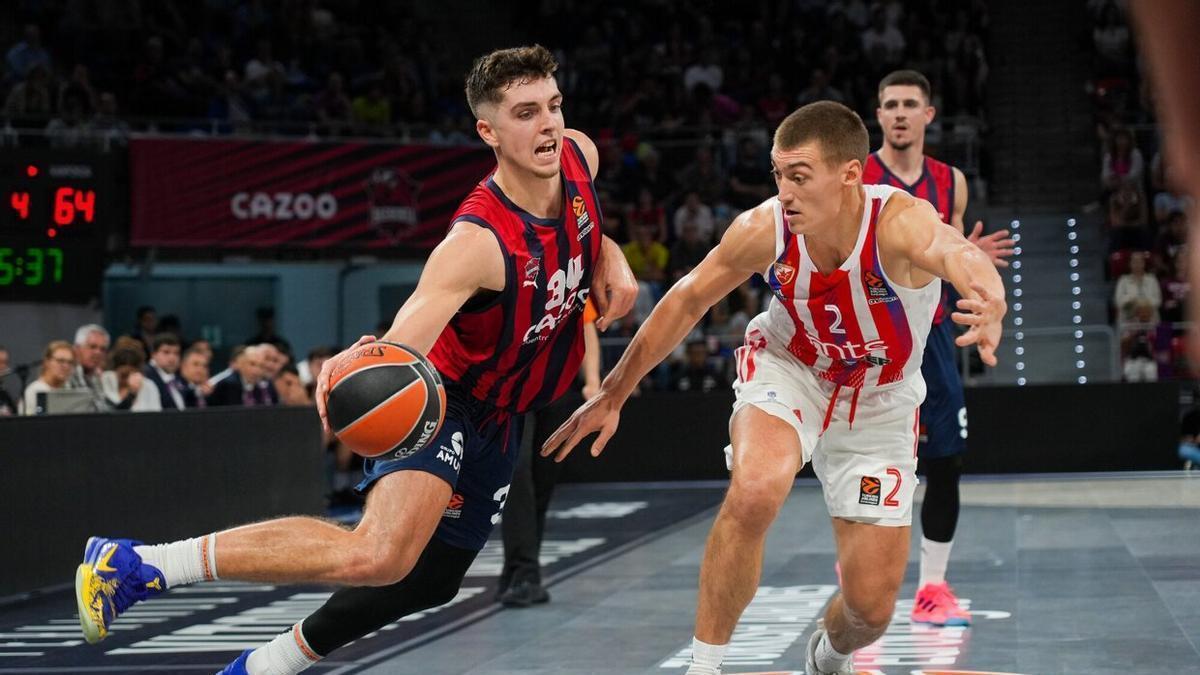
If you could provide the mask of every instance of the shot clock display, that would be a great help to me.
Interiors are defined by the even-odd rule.
[[[0,158],[0,301],[53,302],[85,302],[100,294],[100,282],[105,263],[103,242],[116,211],[124,200],[116,199],[114,175],[119,166],[111,156],[68,154],[47,150],[12,150]]]

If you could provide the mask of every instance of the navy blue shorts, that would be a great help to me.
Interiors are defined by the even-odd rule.
[[[962,385],[956,361],[955,331],[948,315],[944,321],[931,327],[923,358],[921,371],[927,386],[927,396],[920,409],[920,430],[918,452],[919,458],[932,459],[954,455],[965,451],[967,434],[967,415]]]
[[[424,449],[412,456],[396,460],[366,460],[364,464],[365,477],[355,489],[364,493],[382,476],[396,471],[411,470],[425,471],[445,480],[453,488],[453,495],[434,536],[446,544],[460,548],[478,551],[482,549],[493,527],[499,520],[509,489],[519,449],[523,418],[497,409],[466,394],[452,382],[446,381],[447,407],[445,420],[438,434]]]

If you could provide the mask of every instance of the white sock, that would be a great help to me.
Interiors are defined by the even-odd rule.
[[[251,675],[294,675],[305,670],[322,658],[311,649],[302,633],[301,624],[297,623],[287,632],[280,634],[269,643],[253,651],[247,660],[247,672]]]
[[[945,582],[945,577],[953,541],[947,542],[936,542],[922,537],[921,546],[920,573],[918,588],[922,588],[928,584],[940,584]]]
[[[215,551],[216,533],[166,544],[135,546],[134,550],[146,564],[152,565],[162,571],[168,588],[204,581],[212,581],[218,579]]]
[[[840,671],[849,664],[852,654],[843,654],[837,651],[831,644],[827,631],[819,641],[815,651],[815,663],[819,671],[824,672],[835,673]]]
[[[717,645],[711,645],[693,637],[691,665],[684,675],[720,675],[720,668],[729,644]]]

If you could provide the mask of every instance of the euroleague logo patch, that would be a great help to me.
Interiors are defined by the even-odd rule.
[[[460,518],[465,501],[464,496],[458,493],[454,493],[444,511],[443,518],[458,519]]]
[[[572,201],[572,210],[576,218],[577,226],[579,230],[577,237],[577,241],[581,239],[593,230],[595,225],[587,211],[586,204],[582,196],[575,196]]]
[[[878,506],[880,502],[881,483],[880,479],[872,476],[863,476],[860,481],[860,489],[859,504],[868,505]]]

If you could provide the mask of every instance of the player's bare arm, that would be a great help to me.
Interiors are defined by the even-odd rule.
[[[1014,253],[1015,240],[1009,237],[1009,230],[1002,229],[987,235],[983,235],[983,221],[976,221],[971,231],[967,236],[967,240],[979,247],[991,260],[995,266],[1003,268],[1009,265],[1006,259]],[[969,197],[967,181],[962,171],[955,167],[953,171],[954,181],[954,202],[950,224],[960,232],[966,234],[964,219]]]
[[[562,461],[582,438],[596,431],[601,432],[591,449],[592,456],[598,456],[617,428],[620,409],[640,380],[678,345],[710,308],[753,274],[765,270],[774,260],[774,218],[770,201],[738,216],[718,244],[703,261],[671,288],[638,331],[618,363],[602,384],[599,393],[585,404],[547,440],[542,450],[543,457],[556,452],[555,461]]]
[[[468,299],[480,291],[503,291],[505,282],[504,257],[494,234],[484,228],[470,222],[460,221],[453,225],[448,235],[430,254],[414,292],[399,310],[391,326],[382,339],[407,345],[423,354],[427,353],[454,315]],[[337,360],[336,356],[326,361],[317,379],[315,398],[322,424],[327,427],[326,395],[332,367]],[[355,346],[374,340],[373,336],[362,336]]]
[[[939,277],[951,283],[963,298],[956,304],[961,311],[951,314],[955,322],[968,327],[968,331],[955,340],[960,347],[975,343],[985,364],[993,367],[996,363],[995,350],[1001,338],[1001,322],[1007,310],[1003,282],[987,255],[955,229],[942,223],[931,205],[904,195],[897,195],[890,200],[881,217],[879,241],[889,276],[909,287],[919,288]]]
[[[603,332],[615,321],[626,315],[633,307],[638,291],[637,282],[618,244],[605,235],[601,253],[594,273],[591,294],[599,316],[595,326]],[[597,175],[599,164],[599,154],[595,143],[583,132],[573,129],[564,129],[564,136],[575,141],[583,154],[593,178]]]

